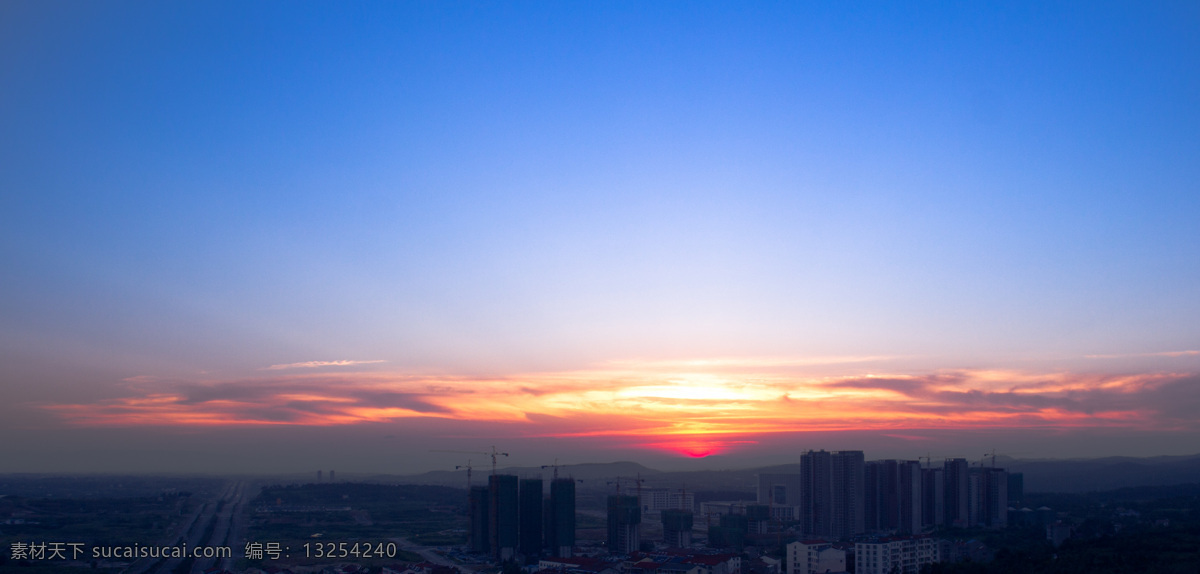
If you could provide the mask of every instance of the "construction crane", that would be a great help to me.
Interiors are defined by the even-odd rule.
[[[430,450],[430,452],[452,453],[490,456],[492,464],[492,475],[496,475],[497,461],[497,456],[509,456],[509,453],[503,452],[498,452],[495,446],[492,446],[491,452],[464,451],[450,450]]]
[[[635,482],[637,495],[640,505],[641,495],[641,486],[644,481],[645,480],[640,477],[640,472],[636,478],[626,477],[617,477],[611,481],[607,481],[606,484],[616,486],[616,494],[620,496],[620,483],[622,480]]]
[[[992,460],[992,468],[996,468],[996,452],[994,448],[990,453],[984,453],[981,462],[980,466],[983,467],[983,460],[985,460],[990,456]]]
[[[472,482],[471,478],[472,474],[472,469],[471,462],[469,459],[466,465],[458,465],[454,468],[457,470],[465,468],[467,472],[467,480],[468,492],[472,486]]]
[[[558,458],[556,457],[552,465],[541,465],[541,469],[543,470],[549,467],[553,469],[553,479],[556,480],[558,479]]]
[[[923,457],[918,457],[918,460],[924,460],[927,466],[926,468],[932,468],[932,464],[931,453],[927,453],[927,455]]]

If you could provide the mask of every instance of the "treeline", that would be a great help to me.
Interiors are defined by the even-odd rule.
[[[1195,574],[1200,571],[1200,528],[1191,525],[1183,528],[1162,528],[1120,533],[1093,538],[1069,540],[1056,550],[1048,543],[1033,544],[996,550],[994,561],[986,563],[963,562],[935,564],[923,570],[923,574],[1127,574],[1133,572],[1151,574]]]
[[[1134,572],[1157,574],[1200,573],[1200,483],[1183,485],[1124,488],[1110,491],[1081,494],[1047,494],[1026,496],[1026,500],[1067,511],[1063,522],[1072,528],[1072,537],[1056,549],[1046,540],[1042,530],[1037,528],[1014,529],[978,537],[995,550],[994,560],[987,562],[938,563],[923,570],[925,574],[1123,574]]]

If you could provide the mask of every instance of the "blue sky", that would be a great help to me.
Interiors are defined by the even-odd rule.
[[[0,389],[22,406],[8,432],[71,424],[43,409],[66,393],[79,403],[129,396],[126,379],[146,377],[214,384],[258,378],[268,366],[348,360],[375,374],[498,377],[587,370],[615,362],[777,357],[851,359],[818,375],[925,374],[950,369],[1107,374],[1200,373],[1200,279],[1200,11],[1194,3],[859,4],[771,3],[114,3],[16,2],[0,16],[0,350],[7,367]]]

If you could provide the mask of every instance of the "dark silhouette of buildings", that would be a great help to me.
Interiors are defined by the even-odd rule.
[[[494,475],[489,478],[487,487],[479,486],[470,488],[469,506],[471,551],[489,553],[494,559],[502,561],[522,558],[527,562],[534,562],[544,553],[558,557],[570,557],[575,543],[575,481],[569,478],[555,479],[551,482],[549,499],[543,498],[544,482],[539,478],[519,479],[511,475]]]
[[[749,535],[762,536],[778,531],[785,510],[796,515],[802,536],[845,541],[867,532],[876,535],[915,535],[940,526],[1004,528],[1009,522],[1008,504],[1021,494],[1023,476],[994,467],[970,466],[965,458],[949,458],[938,467],[923,467],[918,460],[881,460],[866,462],[862,451],[809,451],[802,453],[799,474],[764,474],[759,476],[759,504],[731,504],[715,523],[709,521],[709,544],[716,547],[741,549]],[[572,558],[575,541],[575,479],[555,478],[550,485],[549,499],[544,497],[544,481],[539,478],[520,479],[511,475],[489,476],[488,486],[470,488],[470,547],[501,561],[522,558],[529,564],[545,555]],[[644,498],[620,494],[607,497],[608,552],[624,555],[641,549],[641,526]],[[680,508],[662,508],[663,540],[668,547],[681,548],[691,546],[694,512]]]
[[[888,531],[905,534],[910,533],[918,533],[922,530],[923,510],[923,487],[921,470],[919,461],[881,460],[866,463],[867,500],[865,505],[869,510],[866,517],[866,531]]]

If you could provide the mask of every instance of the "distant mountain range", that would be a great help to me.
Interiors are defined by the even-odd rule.
[[[1026,492],[1084,492],[1109,490],[1125,487],[1169,485],[1200,482],[1200,454],[1188,456],[1130,457],[1113,457],[1093,459],[1017,459],[997,457],[996,466],[1024,474],[1024,483]],[[799,463],[756,468],[729,470],[662,472],[634,462],[618,462],[565,465],[557,467],[559,476],[579,480],[581,489],[606,488],[617,476],[625,479],[642,478],[644,487],[685,488],[692,491],[722,490],[754,492],[756,485],[756,476],[761,473],[795,473],[800,471]],[[409,476],[375,476],[369,480],[464,487],[467,483],[466,470],[456,471],[435,471]],[[550,479],[553,469],[549,467],[506,467],[497,470],[506,474]],[[484,485],[491,468],[473,468],[473,485]]]
[[[603,484],[617,477],[626,477],[633,478],[639,476],[646,478],[664,473],[634,462],[623,461],[607,463],[590,463],[558,466],[558,476],[583,480],[584,484],[593,483]],[[416,475],[401,476],[373,477],[369,480],[387,480],[413,484],[441,485],[459,487],[465,487],[467,483],[467,470],[456,471],[432,471]],[[550,480],[555,469],[548,467],[505,467],[497,469],[499,473],[516,475],[520,477],[540,477]],[[486,478],[490,472],[490,467],[486,466],[473,467],[472,483],[477,486],[486,484]]]

